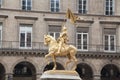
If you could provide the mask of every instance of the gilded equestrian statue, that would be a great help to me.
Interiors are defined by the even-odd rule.
[[[65,66],[66,68],[68,64],[69,63],[73,61],[74,63],[74,67],[71,69],[74,70],[76,69],[77,61],[77,59],[75,55],[76,55],[77,51],[77,48],[75,46],[71,45],[69,45],[67,44],[68,38],[66,31],[68,29],[64,26],[63,25],[62,30],[60,36],[57,40],[51,36],[49,35],[44,35],[44,44],[48,46],[49,50],[48,49],[48,53],[49,54],[45,55],[46,60],[48,57],[52,57],[54,64],[53,70],[56,70],[57,65],[56,64],[56,57],[59,56],[66,56],[68,59],[68,61],[66,61]]]

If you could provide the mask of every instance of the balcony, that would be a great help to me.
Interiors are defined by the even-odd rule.
[[[23,46],[22,44],[21,46],[19,41],[3,41],[1,42],[0,43],[0,55],[11,55],[15,56],[16,55],[20,55],[25,56],[23,55],[30,56],[43,56],[48,53],[48,47],[43,44],[45,43],[41,42],[33,42],[29,44],[28,44],[24,42],[23,41]],[[114,57],[116,58],[120,58],[120,46],[114,46],[114,49],[113,47],[110,49],[106,49],[110,47],[109,46],[105,47],[107,46],[101,45],[89,45],[91,44],[81,47],[79,47],[77,46],[78,48],[78,52],[76,56],[79,57],[106,57],[110,58]],[[71,44],[74,45],[76,44]],[[81,44],[80,46],[82,46]]]
[[[24,42],[22,42],[22,46],[19,41],[1,41],[0,44],[0,56],[42,56],[48,53],[47,49],[48,51],[48,47],[43,44],[43,42],[33,42],[29,44]]]

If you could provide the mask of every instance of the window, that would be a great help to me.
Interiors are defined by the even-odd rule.
[[[27,49],[32,47],[32,25],[20,25],[20,48],[27,48]]]
[[[87,4],[86,0],[79,0],[79,1],[78,5],[79,3],[78,8],[79,8],[78,12],[84,14],[87,12],[86,8],[86,4]]]
[[[78,50],[87,51],[88,49],[88,29],[86,28],[79,28],[76,30],[78,30],[76,34],[76,46]]]
[[[59,12],[60,8],[59,10],[60,6],[60,0],[51,0],[51,12]]]
[[[106,0],[106,6],[105,11],[105,15],[113,15],[114,9],[114,4],[113,0]]]
[[[115,51],[116,49],[116,45],[115,47],[116,43],[116,33],[115,35],[116,31],[115,29],[104,29],[104,46],[105,44],[104,49],[106,51]]]
[[[58,39],[59,35],[60,37],[60,33],[61,27],[60,26],[56,26],[52,25],[54,26],[49,26],[49,35],[53,36],[55,39]]]
[[[0,0],[0,9],[2,5],[2,0]]]
[[[22,10],[31,10],[32,6],[32,0],[22,0]]]
[[[49,32],[49,35],[53,36],[55,39],[59,39],[58,38],[60,34],[60,32]]]
[[[104,47],[105,51],[115,51],[116,47],[115,49],[115,35],[105,35],[105,49]]]
[[[2,24],[0,24],[0,48],[2,45]]]
[[[88,33],[77,33],[77,46],[78,50],[88,50]]]

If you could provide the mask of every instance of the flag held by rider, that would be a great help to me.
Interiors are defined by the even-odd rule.
[[[68,7],[68,9],[66,15],[67,18],[71,20],[69,21],[74,24],[76,21],[78,17],[79,16],[74,15]]]
[[[75,24],[77,20],[84,20],[78,16],[74,15],[70,9],[68,8],[66,15],[67,18],[71,20],[69,21],[74,24]]]

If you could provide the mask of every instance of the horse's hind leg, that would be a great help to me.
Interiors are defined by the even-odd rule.
[[[71,69],[74,70],[75,70],[77,66],[77,60],[75,56],[73,56],[74,64],[73,68]]]
[[[75,70],[77,66],[77,58],[75,56],[76,51],[71,51],[70,56],[71,56],[71,60],[72,58],[74,62],[73,66],[74,65],[72,69],[73,70]]]
[[[71,62],[71,58],[70,55],[67,55],[68,59],[68,61],[66,61],[65,66],[66,69],[67,67],[67,65]]]
[[[54,55],[52,56],[54,64],[53,70],[56,70],[57,67],[56,62],[56,57]]]

